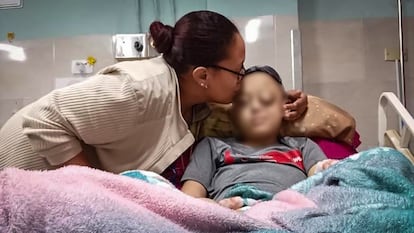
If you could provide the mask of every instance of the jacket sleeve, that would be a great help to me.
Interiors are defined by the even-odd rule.
[[[51,165],[59,165],[69,160],[82,151],[81,142],[92,145],[104,145],[113,141],[121,139],[128,135],[129,130],[135,126],[138,122],[139,114],[143,112],[141,101],[142,97],[130,83],[130,76],[122,74],[115,74],[113,75],[96,75],[83,82],[64,88],[56,90],[47,95],[33,104],[30,111],[23,118],[23,133],[28,137],[34,151],[46,158]]]

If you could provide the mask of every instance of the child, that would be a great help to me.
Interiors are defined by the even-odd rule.
[[[240,137],[236,139],[228,139],[206,138],[199,143],[192,156],[191,161],[186,170],[182,179],[183,185],[182,191],[197,198],[206,198],[212,199],[229,208],[237,209],[247,204],[239,201],[241,197],[233,196],[241,193],[234,190],[243,184],[253,188],[249,190],[262,197],[267,194],[273,195],[283,190],[315,173],[315,169],[322,170],[335,162],[327,159],[319,147],[308,138],[281,137],[279,133],[284,113],[283,107],[287,99],[280,77],[274,69],[268,66],[256,67],[248,69],[242,83],[240,92],[234,100],[233,106],[235,125],[239,132]]]

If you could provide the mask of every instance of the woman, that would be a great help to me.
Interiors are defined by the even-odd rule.
[[[174,28],[154,21],[149,28],[157,50],[163,56],[147,60],[123,62],[107,67],[94,76],[81,83],[53,91],[20,111],[9,120],[0,131],[0,169],[11,166],[27,169],[50,169],[65,165],[85,165],[116,173],[131,169],[144,169],[161,173],[194,143],[194,136],[189,129],[208,116],[207,102],[229,103],[239,88],[239,83],[244,74],[245,49],[243,40],[234,24],[222,15],[207,11],[200,11],[187,14],[178,21]],[[292,97],[300,100],[287,107],[291,118],[300,115],[306,107],[306,96],[297,91]]]

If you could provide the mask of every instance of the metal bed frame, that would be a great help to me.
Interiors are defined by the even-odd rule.
[[[400,101],[394,93],[390,92],[385,92],[381,94],[379,99],[378,110],[378,134],[379,146],[385,146],[394,148],[402,153],[414,164],[414,119]],[[391,122],[390,117],[390,111],[398,115],[399,121],[399,126],[393,128]]]

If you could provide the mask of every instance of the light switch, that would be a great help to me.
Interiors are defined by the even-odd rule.
[[[93,65],[91,65],[86,61],[88,60],[72,60],[72,64],[71,69],[72,74],[89,74],[93,73]]]

